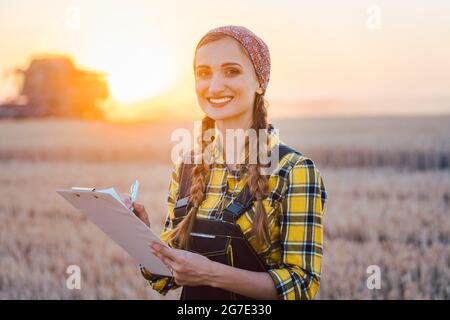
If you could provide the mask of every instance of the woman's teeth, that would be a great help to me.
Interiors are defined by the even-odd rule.
[[[224,97],[222,98],[208,98],[208,101],[215,104],[221,104],[226,103],[232,100],[234,98],[232,97]]]

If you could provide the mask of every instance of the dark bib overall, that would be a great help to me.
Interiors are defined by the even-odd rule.
[[[254,249],[245,237],[239,225],[234,222],[251,207],[254,200],[249,190],[248,184],[243,189],[232,203],[222,210],[223,220],[214,220],[202,218],[196,218],[189,240],[189,251],[197,253],[207,257],[211,260],[234,267],[251,271],[262,272],[267,272],[268,267],[264,260]],[[251,300],[252,298],[221,289],[208,286],[184,286],[181,295],[181,300]],[[191,183],[191,175],[194,164],[183,164],[181,170],[181,174],[179,200],[176,203],[174,210],[175,218],[173,222],[174,227],[185,217],[190,208],[189,199],[189,190]],[[279,150],[279,158],[281,159],[285,155],[292,152],[297,152],[284,145],[280,145]]]

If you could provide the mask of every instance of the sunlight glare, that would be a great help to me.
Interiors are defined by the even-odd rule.
[[[176,79],[175,73],[171,65],[171,56],[169,50],[159,43],[154,42],[153,46],[151,42],[133,41],[131,39],[121,40],[117,39],[106,51],[102,62],[100,68],[106,71],[112,98],[121,103],[130,103],[155,96],[167,89]]]

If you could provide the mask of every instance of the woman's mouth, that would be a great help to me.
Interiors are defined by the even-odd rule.
[[[224,106],[231,101],[234,97],[232,96],[223,96],[225,97],[215,98],[207,98],[208,102],[214,107],[222,107]]]

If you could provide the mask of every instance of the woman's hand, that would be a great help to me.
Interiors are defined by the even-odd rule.
[[[135,215],[149,227],[150,227],[150,223],[149,218],[144,206],[141,204],[136,202],[132,202],[131,199],[130,195],[126,194],[121,194],[120,196],[122,200],[129,209],[133,211]]]
[[[202,255],[183,250],[176,249],[164,246],[156,242],[151,242],[149,245],[152,252],[155,255],[172,271],[175,283],[179,285],[197,286],[202,285],[209,285],[212,273],[211,271],[215,263]]]
[[[174,249],[153,241],[149,244],[153,254],[157,256],[172,271],[175,283],[179,285],[195,286],[204,285],[219,288],[256,299],[278,299],[278,293],[274,285],[272,278],[268,272],[255,272],[242,269],[215,262],[202,255],[183,250]]]

